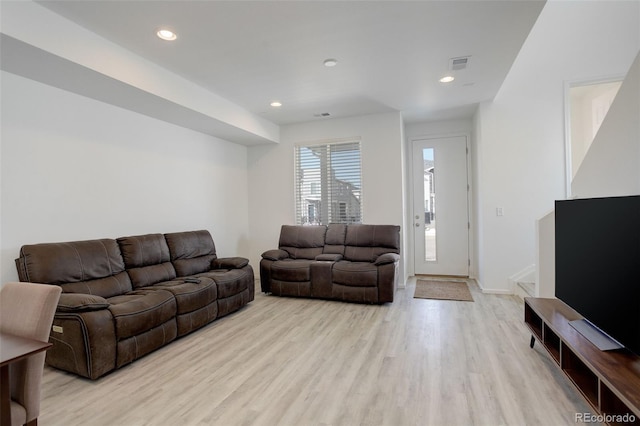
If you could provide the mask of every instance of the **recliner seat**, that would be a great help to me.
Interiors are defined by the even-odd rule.
[[[400,247],[400,227],[393,225],[357,225],[331,224],[327,226],[300,226],[282,225],[278,248],[263,253],[260,265],[261,287],[263,292],[281,296],[310,297],[364,303],[381,303],[392,302],[397,282]]]
[[[247,259],[236,257],[218,259],[210,232],[203,230],[168,234],[152,234],[109,239],[24,245],[16,262],[20,281],[59,285],[62,290],[50,337],[53,347],[47,352],[46,361],[51,366],[93,379],[125,365],[218,318],[241,308],[254,299],[254,273]]]

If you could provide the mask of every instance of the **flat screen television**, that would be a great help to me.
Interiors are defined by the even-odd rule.
[[[629,196],[555,201],[555,295],[580,314],[592,325],[632,352],[640,355],[640,196]]]

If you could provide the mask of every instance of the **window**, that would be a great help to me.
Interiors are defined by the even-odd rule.
[[[340,222],[344,222],[343,223],[347,221],[347,203],[345,202],[339,202],[339,212]]]
[[[308,145],[299,145],[295,147],[296,195],[296,218],[298,224],[309,224],[313,225],[335,223],[362,223],[362,213],[361,155],[359,141],[350,141]]]
[[[311,204],[309,204],[308,207],[308,222],[311,223],[315,223],[316,219],[315,210],[315,205]]]
[[[311,190],[311,194],[315,195],[320,194],[320,182],[311,182],[310,184]]]

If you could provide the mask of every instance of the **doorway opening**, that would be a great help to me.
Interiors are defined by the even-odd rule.
[[[571,184],[582,163],[622,83],[622,77],[568,83],[565,90],[565,101],[566,109],[565,114],[566,144],[566,184],[567,198],[571,198],[572,193]]]

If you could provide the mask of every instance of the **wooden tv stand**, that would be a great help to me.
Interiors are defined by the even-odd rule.
[[[604,417],[599,420],[611,424],[640,424],[640,358],[627,350],[601,351],[573,328],[568,322],[582,318],[579,314],[560,300],[528,297],[525,301],[525,322],[532,333],[530,346],[533,348],[536,338],[549,353],[553,359],[595,410],[598,416]]]

